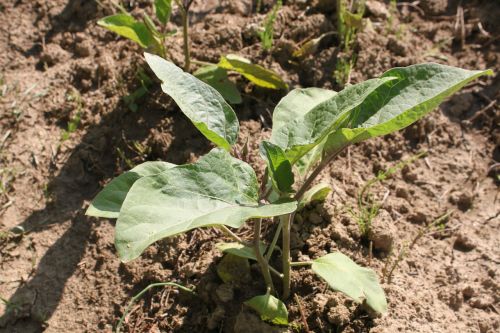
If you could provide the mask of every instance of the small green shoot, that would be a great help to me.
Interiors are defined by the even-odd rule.
[[[172,97],[182,111],[199,131],[217,147],[193,163],[182,165],[169,165],[158,173],[143,175],[135,169],[116,178],[98,194],[87,211],[88,216],[117,217],[115,232],[115,246],[122,261],[127,262],[138,258],[147,247],[159,240],[200,228],[215,227],[224,231],[241,245],[227,244],[221,248],[226,254],[217,268],[218,275],[227,283],[251,274],[249,260],[255,260],[260,268],[266,286],[265,294],[246,302],[266,320],[281,324],[288,323],[284,302],[291,294],[291,267],[308,267],[332,288],[379,313],[384,313],[387,308],[386,298],[374,271],[360,266],[340,252],[334,252],[307,262],[292,262],[290,246],[291,230],[294,215],[307,197],[323,199],[327,192],[324,185],[308,192],[322,170],[328,165],[347,147],[365,140],[397,131],[412,124],[433,110],[446,98],[480,76],[493,74],[491,70],[473,71],[431,63],[391,69],[379,77],[347,87],[338,93],[323,89],[296,89],[283,98],[274,111],[271,138],[260,145],[261,156],[267,168],[263,178],[259,181],[253,168],[240,158],[241,154],[235,145],[239,135],[239,123],[235,112],[217,90],[158,56],[146,54],[146,61],[161,81],[163,91]],[[281,221],[266,254],[261,235],[262,223],[273,217]],[[281,233],[282,239],[281,252],[282,272],[278,271],[270,265],[275,244]],[[229,229],[239,229],[249,220],[253,220],[253,238],[246,241]],[[271,276],[271,272],[281,280],[281,301],[276,297],[278,291]],[[395,170],[389,170],[378,182]]]
[[[282,6],[282,0],[277,0],[276,4],[275,4],[266,18],[262,30],[258,34],[261,41],[262,46],[265,51],[271,49],[273,44],[274,26],[278,11]],[[260,7],[260,5],[257,6]]]
[[[197,294],[191,289],[176,283],[172,282],[162,282],[160,283],[154,283],[149,285],[136,295],[132,298],[120,319],[116,327],[115,333],[120,333],[124,322],[126,317],[132,308],[133,305],[149,290],[153,288],[169,286],[175,287],[180,289],[193,295]]]
[[[401,161],[394,166],[384,171],[380,171],[377,176],[367,181],[358,193],[357,200],[357,212],[351,211],[351,214],[355,217],[362,235],[366,239],[368,239],[371,232],[372,221],[377,216],[382,205],[385,200],[385,195],[383,200],[379,202],[374,197],[370,190],[375,184],[383,182],[398,171],[403,169],[406,166],[425,156],[428,152],[421,152],[405,161]]]
[[[83,101],[81,96],[78,91],[74,90],[67,94],[66,99],[67,102],[74,103],[76,109],[73,116],[70,119],[67,124],[67,129],[63,130],[61,136],[61,141],[65,141],[69,139],[71,134],[75,132],[80,124],[83,107]]]

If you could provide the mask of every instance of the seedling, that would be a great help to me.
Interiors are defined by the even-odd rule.
[[[233,71],[241,74],[256,85],[269,89],[287,89],[286,83],[274,72],[252,63],[243,57],[231,54],[221,57],[220,61],[216,64],[192,60],[190,54],[189,29],[189,10],[194,0],[174,0],[178,7],[182,18],[183,31],[184,70],[188,73],[191,68],[191,63],[196,63],[204,66],[196,71],[194,75],[218,90],[227,101],[232,104],[241,104],[241,96],[236,86],[228,77],[227,71]],[[164,58],[172,58],[165,45],[166,39],[177,32],[175,30],[167,31],[166,26],[170,19],[172,8],[172,0],[155,0],[154,4],[156,20],[160,23],[158,27],[152,18],[145,13],[142,22],[138,21],[122,7],[112,2],[120,11],[120,13],[106,17],[98,21],[99,25],[107,29],[133,41],[145,49]],[[124,99],[132,112],[137,110],[136,100],[146,94],[149,83],[149,79],[144,72],[139,72],[141,87]],[[272,46],[272,28],[277,9],[273,9],[274,15],[270,23],[266,25],[265,33],[270,35],[270,42]]]
[[[353,50],[357,32],[362,26],[362,18],[364,14],[365,6],[365,0],[337,0],[337,28],[341,44],[342,53],[337,60],[336,68],[334,75],[337,82],[342,86],[350,83],[350,75],[356,61],[356,54]]]
[[[381,183],[398,171],[420,158],[424,156],[428,152],[422,152],[405,161],[401,161],[394,166],[384,171],[380,171],[377,176],[367,181],[360,190],[357,197],[357,212],[352,212],[352,214],[356,219],[361,233],[364,238],[368,239],[371,232],[372,221],[377,216],[382,205],[386,197],[380,202],[376,200],[371,192],[371,187],[378,183]]]
[[[260,153],[267,166],[265,175],[259,184],[252,166],[234,156],[242,156],[236,145],[239,132],[239,124],[235,112],[215,89],[158,56],[145,54],[147,63],[162,82],[162,90],[171,97],[199,131],[217,147],[193,164],[179,165],[159,161],[143,163],[114,179],[96,196],[86,213],[92,216],[116,218],[115,245],[122,261],[127,262],[136,258],[150,245],[161,239],[183,233],[196,228],[213,227],[224,230],[236,242],[217,246],[230,256],[256,261],[260,267],[266,286],[265,293],[246,302],[264,319],[279,324],[289,323],[284,302],[291,294],[290,273],[291,267],[309,267],[331,287],[378,313],[385,313],[388,305],[375,271],[360,266],[340,252],[334,252],[307,262],[292,262],[290,254],[290,231],[295,211],[313,196],[308,190],[322,170],[347,147],[353,144],[402,129],[429,113],[446,98],[479,76],[491,75],[493,71],[472,71],[436,64],[422,64],[388,70],[380,77],[350,86],[339,92],[316,88],[294,89],[278,103],[274,111],[271,140],[260,142]],[[267,246],[261,241],[261,225],[277,215],[280,221],[277,233],[282,232],[282,273],[271,267],[269,258],[273,256],[274,244]],[[253,239],[249,241],[240,238],[229,228],[241,228],[248,219],[252,221],[254,230]],[[271,272],[278,277],[273,280]]]
[[[282,6],[282,0],[277,0],[276,4],[275,4],[266,18],[262,30],[257,33],[261,41],[262,46],[265,51],[271,49],[273,43],[274,27],[275,21],[277,17],[277,13]],[[257,13],[260,9],[260,2],[257,5]]]

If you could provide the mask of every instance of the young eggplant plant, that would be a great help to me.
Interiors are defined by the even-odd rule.
[[[234,239],[234,243],[219,244],[218,248],[230,254],[257,261],[262,272],[266,286],[265,294],[251,299],[245,303],[260,313],[261,318],[279,324],[288,324],[287,311],[283,301],[291,295],[290,271],[293,266],[308,266],[333,289],[343,293],[377,313],[384,313],[387,308],[386,297],[374,271],[360,266],[341,252],[334,252],[307,262],[292,262],[290,254],[290,231],[295,212],[310,200],[324,197],[325,188],[321,186],[310,187],[323,169],[349,145],[399,130],[413,123],[431,111],[446,98],[479,76],[492,74],[491,70],[473,71],[431,63],[391,69],[379,77],[347,87],[339,92],[316,88],[294,89],[278,103],[274,111],[271,140],[260,142],[260,154],[268,167],[260,187],[252,166],[234,156],[240,156],[234,146],[238,138],[239,124],[235,112],[216,90],[173,64],[155,55],[145,54],[146,61],[161,81],[163,91],[172,97],[182,111],[199,131],[217,147],[194,163],[185,165],[175,165],[165,162],[146,162],[112,180],[96,197],[87,210],[88,215],[101,217],[116,218],[115,243],[120,258],[125,262],[135,259],[149,246],[158,240],[186,232],[195,228],[213,227],[222,229]],[[261,240],[261,227],[266,218],[278,216],[280,221],[273,242],[267,247]],[[269,262],[280,233],[282,233],[282,274],[272,267]],[[254,233],[252,242],[243,240],[228,228],[240,228],[247,220],[253,220]],[[281,278],[281,288],[275,288],[271,272]]]

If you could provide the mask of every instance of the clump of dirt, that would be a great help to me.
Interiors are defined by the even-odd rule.
[[[145,67],[139,47],[96,26],[96,19],[113,13],[113,7],[96,1],[15,1],[0,5],[0,20],[6,24],[0,33],[0,127],[0,332],[53,332],[112,331],[131,298],[150,283],[172,281],[195,289],[197,296],[168,287],[152,289],[139,300],[125,319],[124,329],[131,332],[281,332],[287,330],[261,321],[243,302],[264,291],[257,265],[249,265],[250,281],[226,283],[216,274],[222,256],[213,245],[225,236],[215,229],[202,229],[156,243],[133,263],[119,263],[113,244],[113,222],[84,216],[89,202],[108,180],[142,161],[160,159],[179,164],[194,161],[211,147],[154,83],[146,96],[135,101],[136,111],[126,97],[140,87],[136,72]],[[500,154],[499,81],[498,76],[476,82],[453,97],[432,114],[404,131],[352,147],[331,165],[318,180],[331,185],[333,191],[324,203],[310,205],[296,214],[292,232],[292,260],[309,260],[337,250],[379,273],[389,304],[389,312],[381,318],[328,287],[305,268],[294,270],[292,288],[300,298],[287,300],[292,328],[305,331],[304,320],[311,332],[494,332],[499,330],[499,235],[498,182]],[[262,50],[257,33],[273,2],[264,0],[261,13],[254,13],[253,1],[196,1],[191,18],[193,58],[216,63],[221,55],[235,52],[276,71],[292,86],[340,87],[333,75],[341,49],[336,32],[335,1],[287,1],[278,13],[272,50]],[[391,67],[431,61],[473,69],[493,68],[498,73],[498,3],[490,1],[425,1],[392,5],[387,1],[367,1],[366,23],[357,38],[357,60],[351,76],[352,84],[379,75]],[[239,148],[247,142],[252,152],[247,158],[261,178],[264,168],[256,150],[261,139],[270,136],[273,108],[284,93],[259,89],[236,75],[234,79],[244,96],[242,104],[234,106],[241,121]],[[356,216],[358,190],[377,174],[423,151],[428,152],[371,189],[374,199],[382,205],[368,236],[362,234]],[[292,55],[306,41],[330,32],[314,52],[300,59]],[[167,43],[174,62],[182,64],[182,36],[176,33]],[[123,1],[133,15],[151,11],[150,1]],[[271,239],[276,224],[266,220],[265,237]],[[242,238],[250,238],[251,225],[237,231]],[[174,9],[172,28],[179,24],[179,15]],[[272,263],[279,268],[280,260],[277,254]],[[77,124],[71,132],[69,123]]]

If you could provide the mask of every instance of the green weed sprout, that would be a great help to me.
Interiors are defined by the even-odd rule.
[[[349,86],[339,92],[317,88],[294,89],[279,102],[274,111],[271,139],[260,143],[260,155],[268,167],[260,185],[252,167],[237,157],[242,155],[235,145],[239,134],[239,122],[233,109],[215,89],[162,58],[151,54],[145,54],[147,63],[162,82],[162,88],[176,103],[197,129],[217,147],[192,164],[178,165],[160,161],[143,163],[112,180],[96,197],[87,210],[87,215],[117,219],[115,230],[115,246],[122,261],[127,262],[139,257],[146,248],[160,239],[180,234],[196,228],[211,227],[220,228],[235,241],[216,245],[227,255],[223,258],[239,258],[244,261],[253,260],[258,263],[266,285],[264,293],[249,300],[245,303],[259,313],[262,319],[281,325],[288,324],[288,315],[284,302],[291,295],[290,274],[291,267],[308,267],[331,287],[378,313],[387,311],[387,299],[374,271],[360,266],[341,252],[333,252],[307,262],[292,262],[290,254],[290,232],[296,210],[316,195],[310,191],[324,191],[317,187],[310,188],[322,170],[348,146],[407,127],[434,109],[445,99],[473,80],[483,75],[492,75],[492,70],[473,71],[431,63],[391,69],[379,77]],[[262,223],[269,223],[269,217],[279,217],[280,222],[274,240],[270,245],[264,244],[261,238]],[[280,231],[282,235],[281,252],[282,272],[269,265]],[[241,239],[231,228],[238,229],[249,220],[253,221],[254,234],[252,240]]]
[[[257,64],[253,64],[247,59],[237,55],[229,54],[221,57],[218,63],[210,63],[192,60],[190,55],[189,26],[188,13],[194,0],[174,0],[178,7],[182,18],[183,32],[184,71],[189,72],[193,63],[203,65],[194,72],[195,76],[213,87],[231,104],[239,104],[243,100],[236,86],[228,77],[228,71],[237,72],[257,86],[268,89],[287,90],[288,86],[278,74]],[[154,4],[156,19],[161,25],[157,27],[153,19],[145,13],[142,22],[137,20],[121,6],[115,4],[121,13],[105,17],[98,21],[98,25],[133,41],[149,52],[153,53],[162,57],[172,59],[165,44],[167,37],[176,34],[175,30],[167,31],[166,26],[170,19],[172,8],[172,0],[155,0]],[[139,73],[141,83],[141,87],[124,99],[131,110],[136,112],[137,106],[135,101],[146,93],[149,79],[145,73]],[[270,33],[271,43],[272,45],[272,29],[273,17],[270,28],[266,25],[266,33]]]
[[[282,6],[282,0],[277,0],[276,4],[272,8],[270,13],[266,17],[262,30],[257,33],[261,41],[262,46],[265,51],[271,49],[273,42],[274,28],[274,24],[277,17],[277,13]],[[258,3],[257,12],[259,12],[260,8],[260,3]]]

